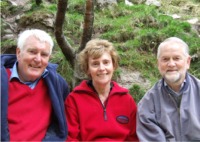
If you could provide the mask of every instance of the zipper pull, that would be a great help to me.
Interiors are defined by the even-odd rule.
[[[108,121],[107,120],[106,107],[105,109],[104,107],[104,120]]]

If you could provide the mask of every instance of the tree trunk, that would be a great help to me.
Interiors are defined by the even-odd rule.
[[[84,26],[82,38],[81,43],[79,50],[80,51],[82,51],[85,47],[86,43],[91,39],[93,30],[94,13],[94,0],[87,0],[86,3],[85,15],[84,20]]]
[[[63,33],[63,26],[65,19],[65,15],[67,7],[68,0],[58,0],[58,4],[57,7],[58,5],[55,23],[55,35],[57,42],[63,53],[65,57],[72,67],[73,69],[74,67],[74,63],[75,53],[73,49],[69,43],[66,39]]]
[[[86,1],[86,5],[84,21],[84,27],[81,42],[81,44],[78,50],[79,51],[76,51],[74,50],[66,39],[63,33],[63,26],[65,19],[65,14],[67,9],[68,1],[69,0],[58,0],[57,9],[57,11],[55,23],[55,34],[56,40],[64,55],[67,60],[70,64],[72,68],[74,71],[74,78],[72,81],[72,88],[74,88],[84,77],[84,75],[82,74],[76,61],[76,55],[85,48],[85,44],[91,39],[92,35],[93,28],[94,14],[94,3],[93,5],[94,0],[88,0]]]

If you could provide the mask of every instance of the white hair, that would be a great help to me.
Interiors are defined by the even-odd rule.
[[[160,54],[160,49],[173,43],[176,43],[180,45],[184,48],[184,52],[185,56],[189,56],[189,48],[187,44],[181,39],[177,37],[171,37],[166,39],[161,43],[160,44],[158,47],[157,52],[157,60],[159,58]]]
[[[49,43],[50,45],[50,54],[52,53],[53,45],[54,47],[53,41],[50,35],[44,31],[39,29],[28,29],[30,30],[26,30],[19,34],[18,40],[17,43],[17,47],[21,49],[23,49],[25,43],[28,37],[33,36],[40,40],[40,41]]]

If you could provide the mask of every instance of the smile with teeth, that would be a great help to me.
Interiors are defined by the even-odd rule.
[[[167,73],[176,73],[178,71],[176,70],[167,70]]]
[[[105,74],[97,74],[97,76],[104,76],[109,74],[107,73],[103,73]]]
[[[31,68],[40,68],[40,66],[34,66],[30,65]]]

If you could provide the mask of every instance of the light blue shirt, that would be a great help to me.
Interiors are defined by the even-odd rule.
[[[20,79],[18,74],[17,67],[18,62],[16,61],[13,67],[13,68],[10,69],[11,72],[10,81],[14,78],[16,78],[22,83],[27,85],[32,89],[34,89],[41,77],[45,78],[48,74],[50,72],[46,69],[45,69],[40,78],[39,78],[32,82],[24,82],[21,80]]]

